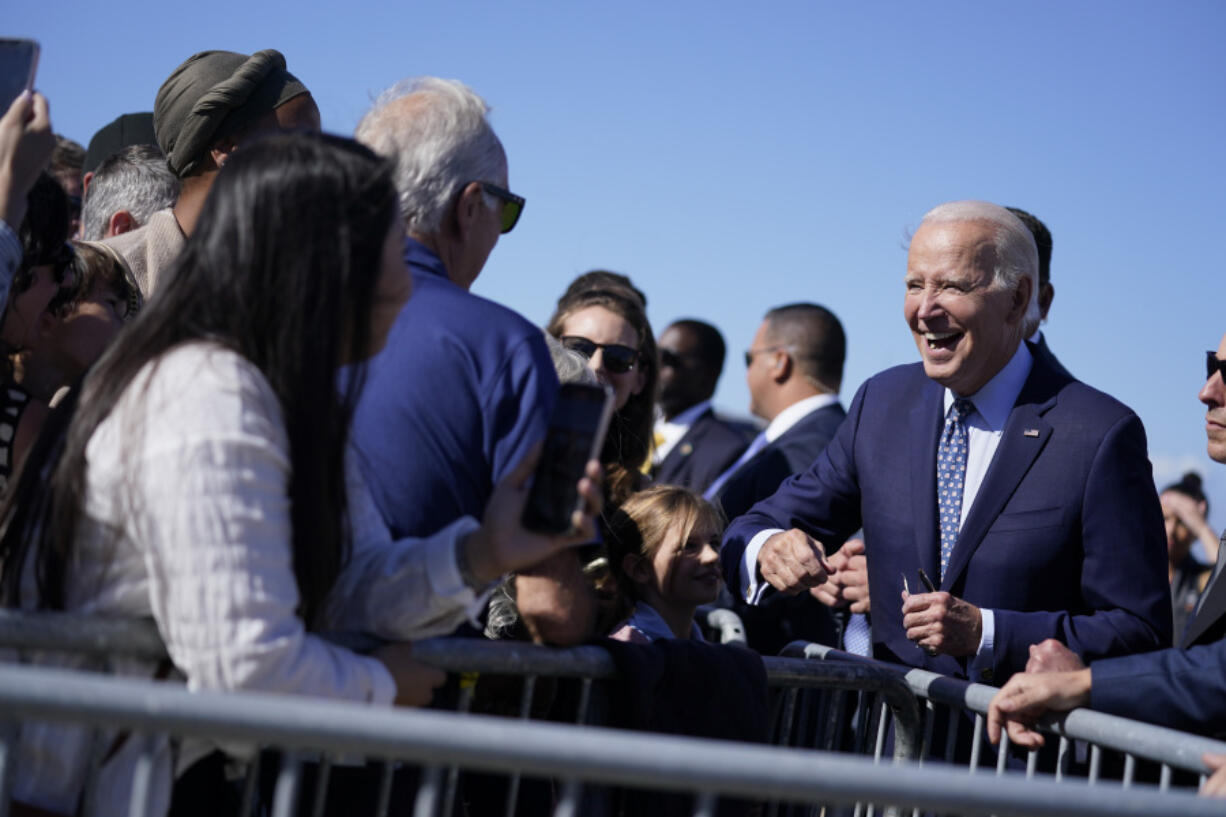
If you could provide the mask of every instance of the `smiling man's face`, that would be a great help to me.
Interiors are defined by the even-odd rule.
[[[1014,288],[1008,290],[995,281],[994,272],[998,257],[994,239],[997,226],[985,221],[923,223],[913,237],[909,250],[904,311],[928,376],[962,397],[974,394],[1008,363],[1022,337],[1022,324],[1029,298],[1030,281],[1024,276]]]

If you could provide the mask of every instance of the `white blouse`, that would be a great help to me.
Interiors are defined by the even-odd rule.
[[[320,696],[389,705],[396,694],[392,677],[379,660],[361,656],[309,634],[297,612],[299,597],[292,564],[288,441],[278,400],[258,368],[237,354],[213,344],[197,342],[177,347],[143,369],[87,444],[86,507],[66,583],[66,609],[101,616],[153,616],[174,664],[192,690],[256,690]],[[479,526],[471,517],[459,520],[429,539],[393,541],[355,468],[346,468],[353,548],[325,606],[326,629],[367,632],[401,641],[449,632],[480,609],[481,600],[462,582],[455,560],[459,540]],[[80,792],[68,782],[83,780],[91,754],[112,741],[91,742],[86,731],[52,724],[26,724],[22,730],[16,798],[32,804],[71,814]],[[123,809],[139,742],[132,738],[103,768],[92,813],[105,814]],[[154,810],[157,815],[169,804],[170,748],[162,745]],[[114,660],[107,667],[116,673],[151,676],[156,669],[147,662]],[[44,664],[85,667],[84,659],[42,655],[30,658]],[[181,769],[203,753],[199,749],[178,760]],[[32,599],[32,571],[22,597]]]

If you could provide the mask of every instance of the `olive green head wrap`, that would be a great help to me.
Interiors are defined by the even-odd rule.
[[[286,70],[285,57],[279,52],[268,48],[250,56],[226,51],[206,51],[195,54],[175,69],[158,91],[153,111],[154,129],[171,171],[181,179],[192,175],[210,148],[222,134],[240,132],[294,97],[308,92],[306,87]]]

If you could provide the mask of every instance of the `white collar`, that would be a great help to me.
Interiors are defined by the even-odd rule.
[[[810,396],[792,404],[780,412],[768,425],[764,432],[767,442],[773,442],[806,416],[817,410],[838,402],[838,395],[829,393]]]
[[[661,419],[660,424],[664,426],[671,426],[688,427],[692,425],[696,419],[712,407],[712,401],[709,399],[700,402],[686,409],[678,414],[670,420],[665,420]]]
[[[1021,341],[1015,353],[1006,365],[976,393],[967,397],[991,430],[1002,430],[1032,369],[1033,358],[1026,344]],[[948,414],[949,409],[957,398],[947,387],[944,391],[944,413]]]

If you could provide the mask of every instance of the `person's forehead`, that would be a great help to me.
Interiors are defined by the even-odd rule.
[[[1218,348],[1217,355],[1219,359],[1226,359],[1226,333],[1222,337]]]
[[[922,225],[913,238],[908,255],[907,274],[965,274],[973,272],[992,272],[997,262],[995,231],[992,225],[980,222],[947,222]]]
[[[695,332],[684,326],[673,325],[668,327],[661,336],[658,345],[662,348],[667,348],[677,351],[689,352],[699,347],[700,341]]]

